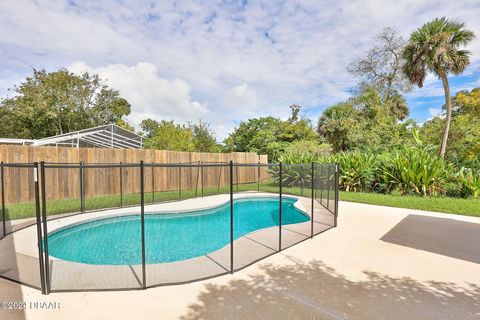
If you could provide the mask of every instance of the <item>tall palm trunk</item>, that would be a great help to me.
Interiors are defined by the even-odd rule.
[[[441,77],[444,89],[446,106],[446,111],[445,128],[443,137],[440,150],[440,157],[444,157],[446,150],[447,143],[449,132],[451,120],[452,106],[451,97],[448,80],[446,75],[443,73],[439,76]]]

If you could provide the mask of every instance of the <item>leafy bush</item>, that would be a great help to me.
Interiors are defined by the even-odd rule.
[[[289,164],[291,165],[286,165],[282,167],[282,186],[287,187],[299,187],[302,195],[304,194],[304,189],[310,187],[312,179],[311,171],[311,166],[309,165]]]
[[[301,152],[291,151],[282,155],[279,160],[283,164],[282,171],[282,185],[286,187],[300,187],[302,196],[303,194],[303,189],[311,184],[311,162],[317,162],[319,156],[306,152]],[[274,165],[270,170],[274,183],[279,183],[279,167]]]
[[[443,187],[446,196],[456,198],[465,198],[469,196],[466,194],[464,189],[461,184],[458,183],[458,181],[451,181],[446,183]]]
[[[318,141],[306,140],[298,140],[300,141],[295,141],[289,144],[289,146],[285,148],[285,154],[296,154],[301,153],[299,154],[307,153],[317,157],[330,154],[332,151],[331,145],[323,143],[319,143]]]
[[[390,192],[393,190],[397,190],[404,194],[431,195],[437,195],[443,192],[442,186],[445,185],[451,169],[450,165],[431,149],[423,146],[407,147],[401,150],[397,150],[383,156],[379,169],[377,173],[378,183],[385,192]]]
[[[314,153],[291,149],[280,157],[280,162],[286,164],[283,169],[282,182],[283,186],[303,188],[311,183],[311,173],[308,166],[289,166],[288,164],[330,163],[338,163],[340,169],[339,176],[339,189],[350,192],[368,191],[372,192],[408,194],[426,196],[446,195],[452,197],[480,197],[480,169],[469,169],[463,168],[459,171],[450,163],[439,156],[436,149],[428,145],[424,145],[418,138],[416,145],[386,152],[378,155],[371,151],[357,151],[343,152],[331,155]],[[273,167],[271,174],[278,184],[278,167]]]
[[[462,168],[458,174],[458,180],[466,194],[473,197],[479,197],[480,195],[480,172],[470,169]]]
[[[377,165],[377,159],[376,154],[367,152],[354,151],[352,152],[343,152],[326,158],[328,162],[334,163],[334,162],[338,163],[340,169],[339,172],[339,179],[340,189],[347,191],[366,191],[371,189],[374,179],[374,172]]]
[[[309,152],[305,152],[295,151],[291,150],[293,151],[286,152],[279,157],[279,162],[280,162],[284,164],[308,164],[313,162],[318,163],[321,157],[315,154]]]

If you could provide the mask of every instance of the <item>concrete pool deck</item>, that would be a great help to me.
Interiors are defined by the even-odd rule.
[[[253,319],[480,319],[480,218],[351,203],[341,201],[338,227],[312,239],[291,247],[233,274],[183,285],[168,286],[136,291],[105,292],[55,293],[45,296],[33,289],[0,279],[0,296],[2,301],[60,302],[60,309],[48,310],[0,311],[0,319]]]

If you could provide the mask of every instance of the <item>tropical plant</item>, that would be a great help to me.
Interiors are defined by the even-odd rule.
[[[345,151],[351,148],[355,145],[356,134],[359,120],[359,113],[350,102],[341,102],[324,110],[317,123],[317,130],[318,134],[327,140],[332,146],[335,152]]]
[[[370,152],[352,151],[354,152],[343,152],[327,158],[327,162],[339,164],[339,188],[346,191],[366,191],[370,189],[374,180],[374,171],[377,165],[377,158],[374,153]]]
[[[310,163],[315,162],[315,163],[322,162],[322,157],[316,154],[311,152],[307,152],[295,151],[291,150],[293,151],[286,152],[282,154],[279,158],[279,162],[283,164],[306,164]]]
[[[312,172],[310,163],[317,162],[319,158],[316,154],[305,152],[299,152],[291,151],[283,154],[279,157],[279,162],[282,163],[282,186],[289,187],[299,187],[302,195],[305,187],[308,187],[311,183]],[[279,166],[273,166],[270,170],[274,183],[278,183],[280,179],[280,175]]]
[[[295,155],[304,153],[314,155],[318,157],[332,153],[332,145],[325,143],[319,143],[319,141],[311,140],[298,140],[300,141],[295,141],[289,144],[285,149],[283,156],[291,154]]]
[[[440,156],[444,156],[446,149],[451,119],[452,109],[452,105],[448,77],[450,73],[456,75],[461,74],[470,62],[470,52],[459,48],[468,44],[475,37],[472,31],[465,29],[465,24],[456,20],[448,20],[444,16],[427,23],[415,31],[411,33],[409,41],[404,50],[402,55],[404,60],[403,71],[410,81],[419,87],[423,86],[427,73],[431,72],[435,74],[442,80],[445,96],[446,114],[445,123],[445,127],[440,150]]]
[[[400,150],[396,150],[381,157],[381,161],[377,174],[378,187],[381,191],[390,192],[397,190],[404,194],[415,194],[425,196],[432,196],[437,195],[443,192],[442,186],[444,185],[451,171],[451,167],[446,161],[433,151],[430,146],[417,146],[413,147],[406,147]]]
[[[307,188],[311,185],[312,178],[312,174],[311,165],[305,164],[286,164],[288,165],[283,165],[282,170],[282,186],[289,187],[299,187],[301,195],[305,194],[304,193],[304,189]]]
[[[467,194],[473,197],[480,197],[480,171],[475,171],[470,169],[462,168],[459,173],[458,175],[458,179],[463,189],[467,191]]]
[[[286,185],[291,186],[301,186],[309,182],[310,177],[304,175],[304,171],[311,171],[297,165],[309,163],[337,163],[339,166],[339,188],[348,192],[355,191],[366,191],[370,189],[374,181],[374,173],[377,166],[377,158],[374,153],[365,151],[351,151],[349,152],[343,152],[332,155],[317,155],[306,152],[291,152],[283,154],[280,158],[281,163],[286,164],[282,173],[282,177]],[[277,182],[278,180],[278,169],[273,167],[272,173]],[[294,164],[298,166],[288,166]]]
[[[442,158],[436,151],[436,147],[422,141],[417,130],[412,128],[415,145],[407,146],[397,149],[386,151],[380,154],[370,151],[352,151],[329,155],[319,155],[309,152],[298,152],[292,151],[282,154],[279,159],[283,163],[282,172],[282,186],[287,187],[295,187],[301,190],[311,184],[311,169],[308,163],[337,163],[339,167],[339,189],[349,192],[356,192],[361,191],[387,193],[397,192],[407,195],[432,196],[443,195],[455,197],[480,197],[480,170],[463,168],[459,172],[452,163]],[[270,169],[274,183],[279,184],[279,166]],[[318,176],[325,178],[325,171]]]

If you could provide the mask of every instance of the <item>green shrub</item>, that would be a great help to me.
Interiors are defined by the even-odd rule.
[[[393,193],[426,196],[446,195],[450,197],[480,197],[480,169],[455,169],[454,165],[439,156],[436,148],[423,144],[418,140],[416,145],[386,152],[378,155],[370,151],[355,151],[343,152],[331,155],[325,154],[317,154],[303,150],[290,149],[280,157],[280,161],[285,164],[283,171],[282,182],[283,186],[303,188],[311,182],[311,171],[308,164],[312,163],[338,163],[340,168],[339,175],[339,189],[349,192],[369,191],[384,193]],[[274,167],[271,172],[274,179],[278,184],[278,168]],[[307,164],[306,166],[290,166],[286,164]]]
[[[307,153],[312,155],[318,157],[330,154],[332,152],[332,148],[330,144],[321,143],[321,145],[318,141],[306,140],[298,140],[300,141],[295,141],[289,144],[289,146],[285,148],[285,154],[293,153],[294,154],[303,153]]]
[[[366,191],[370,189],[373,182],[374,172],[376,165],[376,157],[373,153],[357,151],[345,152],[333,155],[327,155],[319,156],[311,153],[290,151],[284,154],[280,157],[280,161],[284,164],[308,164],[313,162],[318,163],[338,163],[340,168],[339,177],[339,186],[341,190],[350,191]],[[283,182],[285,186],[297,186],[302,187],[311,181],[311,174],[309,169],[302,166],[291,166],[285,165],[282,174]],[[278,168],[273,167],[271,171],[275,181],[278,181]]]
[[[318,162],[318,156],[307,152],[290,151],[283,154],[279,159],[282,164],[282,186],[287,187],[299,187],[302,195],[303,195],[303,189],[311,184],[311,162]],[[274,166],[270,168],[270,173],[273,179],[273,182],[277,184],[279,181],[279,166]]]
[[[429,147],[417,146],[415,147],[406,147],[400,150],[396,150],[389,154],[383,155],[377,174],[378,183],[385,192],[390,192],[393,190],[397,190],[404,194],[414,194],[426,196],[437,195],[444,192],[443,188],[451,170],[451,166]]]
[[[446,183],[443,187],[446,196],[456,198],[465,198],[469,196],[466,194],[464,189],[461,184],[456,181],[451,181]]]
[[[318,163],[320,159],[318,155],[308,152],[295,151],[291,150],[293,151],[286,152],[279,157],[279,162],[280,162],[284,164],[308,164],[313,162]]]
[[[341,190],[350,191],[367,191],[371,189],[374,181],[374,172],[377,165],[377,158],[375,154],[367,152],[354,151],[352,152],[344,152],[331,156],[327,157],[326,162],[334,163],[338,163],[340,169],[339,172],[339,186]]]
[[[458,174],[458,180],[462,188],[468,196],[476,197],[480,197],[480,171],[476,171],[471,169],[462,168]]]

